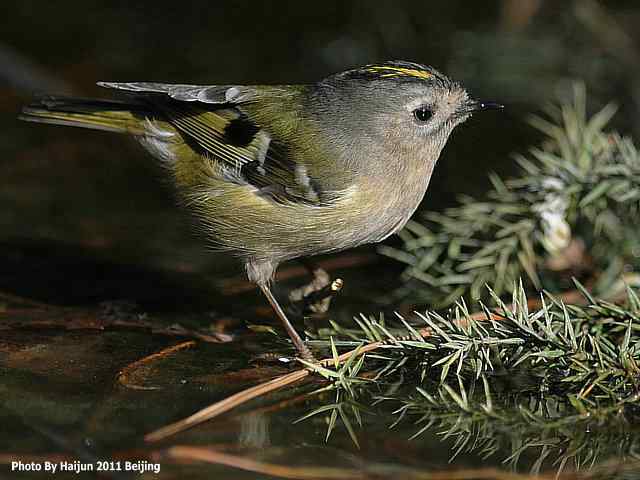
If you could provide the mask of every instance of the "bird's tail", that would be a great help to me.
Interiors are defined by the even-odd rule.
[[[19,118],[26,121],[72,126],[138,135],[144,134],[144,120],[149,114],[144,106],[131,102],[52,96],[46,96],[38,99],[31,104],[23,108],[22,113]]]

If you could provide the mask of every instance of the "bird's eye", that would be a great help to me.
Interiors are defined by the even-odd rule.
[[[433,114],[433,113],[430,108],[429,108],[425,106],[421,106],[413,111],[414,118],[420,123],[424,123],[428,122],[431,118]]]

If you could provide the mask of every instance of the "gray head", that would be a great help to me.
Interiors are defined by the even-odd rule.
[[[325,124],[334,125],[334,137],[351,145],[350,151],[362,152],[368,158],[392,155],[401,160],[403,156],[435,162],[453,128],[468,119],[474,112],[502,107],[492,102],[482,102],[472,99],[463,87],[431,67],[403,61],[392,61],[379,64],[369,65],[330,76],[317,84],[314,90],[315,105]]]

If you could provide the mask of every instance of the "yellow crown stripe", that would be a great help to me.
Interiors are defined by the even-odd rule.
[[[409,76],[424,79],[431,78],[432,74],[426,71],[422,70],[418,70],[409,68],[386,66],[373,66],[368,68],[369,72],[380,74],[381,78],[388,77]]]

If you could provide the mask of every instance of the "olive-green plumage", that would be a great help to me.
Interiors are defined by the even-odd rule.
[[[23,110],[23,119],[128,133],[135,136],[169,170],[183,203],[197,217],[214,245],[234,253],[244,261],[249,278],[263,288],[279,315],[283,316],[267,288],[279,263],[290,259],[345,249],[366,243],[379,242],[405,225],[425,194],[434,165],[452,129],[476,111],[497,106],[471,100],[462,87],[430,67],[406,62],[386,62],[336,74],[311,85],[257,86],[229,85],[219,86],[142,83],[100,83],[121,92],[123,100],[111,101],[46,97]],[[297,336],[288,325],[288,330],[302,354],[309,355]]]

